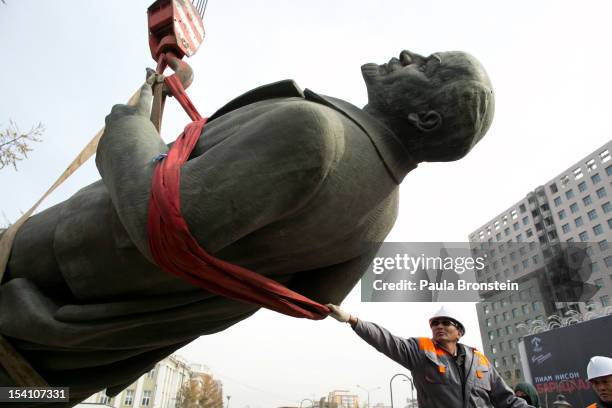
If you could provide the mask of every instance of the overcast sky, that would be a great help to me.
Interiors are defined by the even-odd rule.
[[[511,2],[464,0],[341,1],[337,0],[285,1],[211,0],[205,18],[207,38],[197,54],[188,61],[195,70],[195,82],[188,91],[201,113],[209,115],[228,100],[256,86],[286,78],[296,79],[298,85],[363,106],[367,99],[359,68],[364,62],[385,62],[405,48],[427,55],[435,51],[464,50],[479,58],[489,73],[496,92],[496,116],[489,133],[467,158],[455,163],[424,164],[408,175],[402,186],[400,215],[389,241],[465,241],[469,233],[611,138],[612,60],[610,50],[612,31],[610,1],[515,0]],[[150,1],[7,0],[7,5],[0,5],[0,33],[2,56],[0,123],[4,128],[12,118],[23,130],[41,121],[46,129],[42,141],[16,171],[6,168],[0,171],[0,210],[11,222],[30,207],[96,132],[113,104],[125,102],[144,79],[145,67],[154,67],[147,44],[146,9]],[[316,399],[334,389],[349,389],[365,400],[367,394],[355,385],[383,389],[371,392],[371,402],[389,402],[389,378],[405,370],[364,344],[348,327],[331,320],[316,322],[293,319],[263,310],[251,318],[219,334],[201,338],[179,352],[186,358],[208,365],[223,382],[225,394],[231,395],[231,408],[297,405],[304,398]],[[357,287],[345,301],[344,308],[366,319],[377,321],[402,336],[428,335],[427,318],[440,305],[407,303],[361,304]],[[45,203],[45,207],[60,202],[99,177],[93,163],[88,163]],[[167,104],[161,136],[172,141],[189,120],[172,99]],[[466,343],[482,347],[474,304],[456,304],[467,328]],[[394,388],[397,404],[408,395],[409,387],[399,381]]]

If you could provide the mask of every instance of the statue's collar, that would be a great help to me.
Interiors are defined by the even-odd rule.
[[[417,163],[412,157],[400,140],[383,124],[362,110],[347,102],[336,98],[318,94],[306,88],[304,92],[306,99],[320,103],[330,107],[342,113],[349,118],[361,128],[368,136],[374,145],[383,162],[397,184],[400,184],[407,173],[417,167]]]

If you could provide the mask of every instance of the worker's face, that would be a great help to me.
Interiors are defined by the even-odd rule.
[[[448,319],[444,318],[436,318],[431,321],[430,325],[432,332],[432,337],[435,341],[443,343],[450,342],[457,342],[461,336],[459,329],[456,327],[454,322]]]
[[[602,401],[607,402],[612,402],[612,375],[607,375],[609,376],[600,377],[590,380],[591,385],[594,391],[599,397]]]

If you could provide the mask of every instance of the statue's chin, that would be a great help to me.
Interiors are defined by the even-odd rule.
[[[375,79],[381,75],[382,74],[381,70],[382,68],[378,64],[372,63],[368,63],[361,66],[362,75],[366,81],[367,82]]]

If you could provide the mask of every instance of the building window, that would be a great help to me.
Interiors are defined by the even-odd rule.
[[[535,264],[537,264],[539,261],[538,255],[534,255],[532,258],[532,262]]]
[[[561,221],[562,220],[566,218],[565,210],[562,210],[558,212],[558,217]]]
[[[567,223],[563,225],[562,228],[563,233],[569,233],[571,229],[570,230],[570,225]]]
[[[598,198],[602,198],[607,196],[607,194],[604,186],[596,191]]]
[[[604,251],[608,249],[608,244],[607,240],[604,239],[598,243],[600,251]]]
[[[504,230],[504,234],[507,236],[510,235],[510,230],[509,228],[505,228]]]
[[[578,188],[580,192],[582,192],[586,191],[587,187],[586,182],[583,181],[578,184]]]
[[[506,321],[510,319],[510,317],[509,312],[505,311],[506,312],[503,312],[504,321]]]
[[[519,230],[520,227],[518,222],[515,222],[513,225],[513,227],[515,231]]]
[[[516,318],[520,316],[520,312],[519,312],[518,308],[513,308],[512,311],[513,318]]]
[[[143,397],[141,402],[141,406],[145,407],[149,405],[151,397],[151,391],[147,390],[148,391],[143,391]]]
[[[522,313],[525,315],[528,315],[529,313],[529,308],[527,304],[525,304],[521,306]]]
[[[540,310],[540,305],[538,301],[534,301],[536,302],[532,302],[532,308],[535,312],[536,311]]]
[[[583,242],[584,242],[588,241],[589,237],[587,232],[585,231],[584,231],[579,234],[579,239]]]
[[[557,194],[558,190],[556,183],[552,183],[549,188],[550,188],[551,193],[555,194],[556,192]],[[611,165],[610,167],[612,167]]]
[[[128,405],[128,406],[133,404],[134,394],[134,390],[130,389],[128,389],[125,394],[124,405]]]
[[[595,235],[595,236],[599,235],[603,233],[603,226],[602,228],[601,224],[598,224],[593,227],[593,231]]]
[[[589,220],[595,220],[597,217],[597,213],[595,209],[591,209],[587,214],[589,218]]]
[[[497,353],[497,349],[495,345],[491,345],[491,350],[492,354],[496,354]]]
[[[516,344],[515,340],[509,340],[509,343],[510,349],[516,349]]]
[[[591,195],[586,195],[588,196],[585,196],[582,200],[585,206],[591,205],[592,204],[592,200],[590,196]]]
[[[608,176],[612,176],[612,166],[608,166],[606,169],[606,173]]]
[[[565,192],[566,199],[568,199],[568,200],[574,197],[575,196],[573,191],[574,190],[570,189]]]
[[[512,326],[510,325],[509,325],[505,327],[506,333],[507,335],[511,335],[513,332]]]
[[[530,262],[526,259],[527,260],[523,260],[522,263],[523,268],[526,269],[528,267],[529,263]]]
[[[147,375],[148,378],[153,378],[155,373],[155,368],[154,368],[148,372]]]
[[[528,225],[529,223],[529,218],[526,216],[522,218],[522,221],[523,225]]]
[[[582,169],[579,167],[573,170],[574,179],[577,180],[581,179],[583,176]]]
[[[596,184],[601,181],[601,177],[600,177],[599,173],[595,173],[595,174],[591,176],[592,183],[595,184]]]
[[[604,286],[603,279],[599,278],[594,281],[594,283],[597,287],[601,289]]]
[[[511,359],[512,359],[512,363],[514,364],[518,364],[518,358],[516,354],[512,354]]]
[[[554,202],[555,206],[557,206],[561,205],[562,202],[561,197],[558,196],[554,198]]]
[[[504,351],[504,344],[505,343],[501,342],[499,344],[499,351],[502,352]]]
[[[560,180],[562,187],[566,187],[569,182],[569,176],[565,175],[561,177]]]
[[[577,217],[574,221],[575,221],[575,226],[578,227],[582,226],[583,224],[583,220],[581,216]]]
[[[602,307],[606,307],[610,305],[610,300],[608,295],[607,295],[600,297],[600,300]]]
[[[590,267],[592,272],[598,272],[599,270],[599,266],[597,262],[592,262],[594,263],[591,263]]]
[[[612,267],[612,256],[607,256],[609,257],[604,258],[604,261],[606,265],[607,268]]]
[[[486,319],[486,325],[487,327],[491,327],[492,326],[492,322],[491,319]]]
[[[589,172],[596,169],[597,167],[597,166],[594,159],[590,159],[585,163],[586,165],[587,171],[589,171]]]
[[[570,210],[572,214],[578,212],[578,205],[576,203],[572,203],[570,206]]]
[[[501,239],[501,235],[500,233],[496,233],[496,241],[500,241]]]
[[[608,219],[607,221],[609,229],[612,229],[612,219]]]
[[[101,404],[110,405],[111,401],[111,397],[110,397],[106,395],[106,390],[103,391],[99,401]]]
[[[488,334],[489,339],[492,340],[495,338],[494,333],[493,331],[489,331]]]

